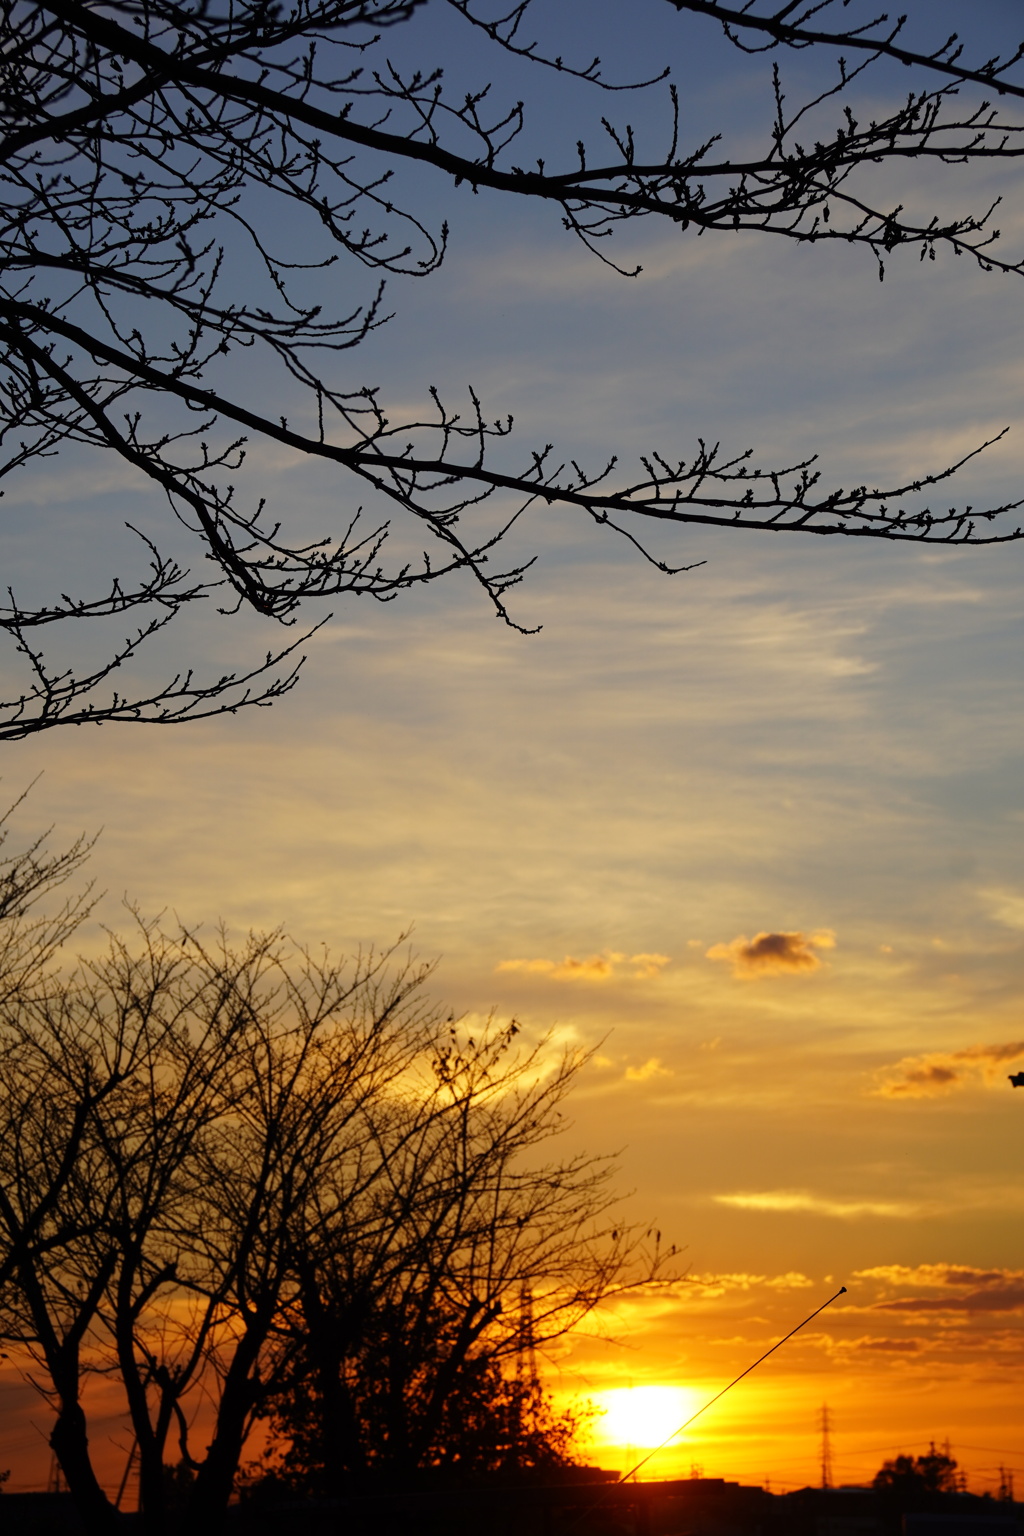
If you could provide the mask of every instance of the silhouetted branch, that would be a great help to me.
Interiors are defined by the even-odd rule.
[[[531,556],[491,569],[499,544],[528,512],[581,511],[665,571],[686,570],[648,552],[643,531],[649,520],[828,535],[975,544],[1017,540],[1016,501],[977,509],[926,506],[921,498],[959,465],[889,488],[825,486],[812,458],[785,468],[755,468],[747,455],[711,447],[647,453],[637,470],[580,464],[547,445],[509,462],[511,420],[490,421],[475,394],[465,420],[434,397],[420,420],[393,425],[375,389],[338,378],[339,359],[387,321],[381,277],[431,274],[444,259],[448,229],[399,204],[393,173],[404,164],[472,189],[552,204],[567,230],[620,271],[610,239],[621,223],[653,218],[706,238],[746,231],[811,245],[838,241],[865,249],[883,276],[890,253],[907,247],[930,259],[946,249],[986,269],[1019,275],[1023,259],[1001,251],[993,201],[974,211],[919,217],[875,197],[862,169],[926,161],[958,167],[1014,161],[1024,154],[1024,129],[983,101],[960,102],[964,85],[1024,96],[1009,77],[1023,51],[969,66],[958,38],[921,53],[904,46],[904,25],[881,17],[829,30],[835,0],[778,5],[669,0],[696,25],[718,21],[741,49],[839,49],[828,80],[792,107],[777,65],[769,85],[775,115],[762,148],[731,156],[718,126],[685,143],[674,86],[667,86],[670,123],[662,142],[643,146],[629,123],[601,118],[596,146],[580,133],[573,163],[515,163],[527,106],[498,100],[487,83],[460,95],[446,88],[439,58],[413,70],[386,56],[386,38],[420,8],[408,0],[297,0],[277,9],[249,0],[223,14],[162,0],[114,0],[100,7],[71,0],[16,0],[0,20],[5,90],[0,149],[6,203],[0,230],[0,337],[3,341],[0,477],[12,477],[69,445],[110,453],[163,496],[211,570],[196,577],[146,534],[148,574],[134,583],[114,575],[100,593],[29,604],[11,591],[0,618],[29,674],[29,685],[0,708],[0,737],[90,720],[175,721],[274,700],[294,684],[295,647],[273,648],[256,666],[204,682],[176,675],[163,688],[112,691],[141,649],[204,597],[290,624],[305,603],[356,593],[387,602],[406,590],[466,571],[509,624],[508,594],[532,565]],[[333,534],[296,541],[260,500],[243,507],[234,483],[252,440],[278,444],[353,477],[390,515],[347,509]],[[496,52],[609,91],[657,87],[660,80],[608,81],[597,59],[565,60],[529,31],[530,0],[498,13],[471,0],[448,3]],[[79,672],[48,662],[29,632],[90,626],[132,611],[137,627],[93,669]],[[890,57],[915,70],[907,97],[861,122],[854,98],[870,66]],[[309,286],[343,257],[379,276],[371,296],[324,313]],[[293,421],[260,404],[222,364],[242,348],[248,376],[265,375]],[[430,536],[420,558],[389,560],[391,517]],[[283,214],[306,234],[301,261],[279,251]]]

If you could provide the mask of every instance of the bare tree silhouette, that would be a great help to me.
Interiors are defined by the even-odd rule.
[[[315,959],[275,935],[253,937],[239,948],[142,926],[133,945],[114,936],[106,956],[71,973],[34,975],[0,1011],[0,1339],[24,1358],[54,1413],[51,1444],[89,1533],[113,1531],[117,1513],[96,1472],[89,1432],[89,1385],[98,1375],[117,1384],[133,1434],[144,1526],[160,1534],[180,1501],[191,1529],[220,1530],[250,1428],[303,1367],[315,1393],[339,1355],[373,1351],[395,1306],[405,1309],[409,1369],[393,1372],[394,1402],[412,1408],[410,1382],[428,1380],[422,1411],[381,1419],[370,1402],[356,1402],[359,1445],[369,1461],[418,1464],[436,1440],[447,1388],[472,1379],[471,1355],[493,1365],[501,1297],[513,1280],[531,1279],[545,1299],[537,1314],[542,1336],[564,1333],[610,1294],[656,1278],[662,1257],[614,1218],[605,1159],[542,1157],[580,1062],[513,1051],[509,1029],[460,1040],[458,1026],[421,994],[431,968],[381,954]],[[205,1404],[198,1431],[190,1430],[197,1402]],[[450,1327],[428,1336],[442,1310]],[[176,1481],[165,1474],[172,1460],[185,1468]]]
[[[148,573],[141,581],[113,575],[103,591],[28,602],[9,590],[0,619],[29,672],[23,690],[0,707],[0,740],[74,722],[184,720],[272,701],[294,685],[303,641],[281,644],[237,672],[202,680],[189,672],[135,691],[119,680],[142,646],[204,598],[291,625],[308,603],[357,593],[380,600],[465,571],[509,624],[508,594],[533,561],[500,562],[501,540],[528,511],[565,508],[621,535],[664,572],[672,567],[644,548],[643,528],[668,523],[969,545],[1019,539],[1014,502],[982,508],[931,506],[927,495],[965,460],[886,488],[824,486],[813,460],[767,468],[709,442],[586,467],[546,445],[515,452],[510,419],[492,420],[474,393],[464,414],[433,396],[417,421],[392,421],[377,389],[346,377],[342,357],[385,321],[382,280],[389,274],[430,275],[444,259],[447,231],[396,200],[392,177],[404,164],[443,181],[551,205],[569,231],[611,265],[616,226],[648,217],[712,239],[745,230],[805,243],[840,241],[866,248],[879,267],[901,247],[932,259],[943,248],[991,270],[1019,274],[1022,261],[1000,253],[993,208],[915,220],[901,207],[878,203],[861,170],[882,165],[990,165],[1024,153],[1023,129],[989,105],[985,94],[1024,95],[1012,74],[1022,52],[974,63],[957,38],[921,53],[903,45],[903,26],[829,0],[806,4],[667,0],[691,29],[679,46],[701,47],[701,29],[717,25],[744,52],[818,49],[833,73],[811,97],[791,107],[777,59],[773,67],[774,122],[762,151],[730,157],[716,123],[696,142],[683,142],[676,113],[667,141],[646,149],[627,125],[605,116],[564,165],[559,145],[530,165],[515,162],[524,104],[448,90],[432,53],[407,72],[388,59],[389,38],[418,12],[453,12],[497,54],[605,92],[645,86],[675,94],[671,82],[606,80],[599,64],[561,58],[530,37],[531,0],[498,15],[482,0],[238,0],[230,6],[150,0],[8,0],[2,16],[4,218],[1,231],[0,334],[5,347],[1,474],[24,470],[70,445],[101,450],[162,493],[207,568],[198,576],[141,533]],[[323,539],[292,536],[274,511],[234,488],[248,440],[335,468],[347,510]],[[128,620],[130,631],[94,662],[55,666],[45,658],[45,635]],[[910,93],[879,117],[858,121],[850,96],[872,66],[892,58],[909,68]],[[343,257],[382,284],[330,312],[311,294],[316,277]],[[390,518],[424,539],[422,556],[389,558]],[[278,416],[265,404],[268,392],[292,413]],[[302,260],[282,229],[301,234]]]
[[[516,1024],[461,1038],[453,1025],[433,1059],[429,1089],[389,1104],[387,1118],[376,1117],[381,1186],[371,1225],[310,1244],[303,1255],[295,1325],[296,1361],[270,1402],[277,1435],[291,1445],[280,1467],[301,1486],[336,1495],[358,1486],[388,1486],[417,1475],[470,1477],[567,1463],[572,1425],[552,1412],[539,1381],[511,1368],[524,1349],[523,1295],[530,1296],[529,1350],[561,1338],[622,1289],[651,1283],[671,1265],[676,1251],[660,1252],[660,1233],[623,1228],[614,1213],[606,1160],[581,1155],[566,1161],[541,1159],[541,1148],[563,1129],[562,1107],[583,1062],[577,1052],[546,1059],[545,1049],[516,1050]],[[324,1197],[341,1205],[328,1185]]]

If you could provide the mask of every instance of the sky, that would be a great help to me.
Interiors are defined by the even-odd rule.
[[[181,727],[57,731],[3,748],[3,792],[36,784],[18,822],[26,836],[52,824],[54,845],[99,830],[91,871],[104,893],[97,919],[123,924],[123,900],[192,923],[285,927],[299,939],[345,948],[410,935],[419,954],[440,959],[433,989],[460,1013],[515,1015],[527,1030],[594,1051],[573,1095],[567,1145],[616,1154],[626,1219],[655,1224],[682,1252],[676,1283],[620,1302],[541,1362],[559,1401],[592,1400],[614,1411],[593,1422],[592,1456],[620,1469],[705,1401],[841,1287],[846,1294],[648,1464],[649,1475],[703,1472],[781,1488],[818,1480],[820,1406],[830,1405],[836,1482],[868,1480],[885,1457],[947,1440],[976,1492],[996,1488],[1001,1464],[1024,1474],[1024,1430],[1016,1372],[1024,1365],[1024,1099],[1006,1078],[1024,1065],[1023,548],[959,551],[678,529],[657,546],[700,568],[666,579],[612,538],[560,514],[540,517],[519,537],[542,558],[513,600],[528,637],[498,625],[470,584],[450,583],[384,607],[345,602],[312,642],[301,685],[272,709]],[[1020,492],[1024,456],[1023,279],[984,274],[953,258],[892,260],[883,285],[865,254],[744,238],[697,242],[641,227],[620,248],[643,259],[642,276],[624,280],[569,240],[551,213],[415,186],[453,222],[450,258],[429,282],[394,285],[396,320],[347,365],[410,411],[432,383],[453,399],[472,382],[493,414],[513,412],[522,444],[549,440],[589,460],[709,437],[783,463],[816,451],[829,478],[877,483],[934,468],[1008,426],[1009,435],[957,478],[956,497],[978,503]],[[86,572],[120,556],[119,525],[157,513],[120,468],[66,459],[6,494],[2,526],[20,578],[46,585],[56,550]],[[702,25],[688,24],[680,58],[694,130],[720,114],[741,136],[757,127],[766,64],[736,61]],[[0,1463],[23,1488],[46,1479],[45,1412],[10,1362],[0,1377]],[[255,450],[251,464],[274,503],[315,526],[337,516],[338,489],[286,455]],[[944,207],[1006,191],[1003,245],[1024,252],[1024,208],[1010,178],[910,171],[902,189]],[[257,625],[202,616],[181,649],[220,667],[271,641]],[[625,68],[676,45],[680,29],[650,0],[617,57]],[[574,112],[547,81],[535,108],[546,133],[570,132]],[[1010,35],[1014,6],[975,0],[985,43]],[[598,12],[613,47],[622,7]],[[937,23],[968,7],[930,7]],[[903,83],[880,75],[879,99]],[[94,1437],[123,1435],[102,1418]]]

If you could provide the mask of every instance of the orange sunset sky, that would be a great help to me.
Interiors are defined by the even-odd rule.
[[[1006,1079],[1024,1065],[1024,551],[879,548],[697,530],[664,537],[664,550],[701,568],[668,579],[593,529],[547,512],[520,537],[543,558],[513,599],[529,638],[497,625],[469,585],[456,582],[380,608],[344,602],[312,642],[301,686],[272,709],[180,727],[60,731],[4,747],[0,773],[10,798],[41,774],[19,820],[25,835],[54,824],[54,843],[102,828],[90,870],[105,895],[82,944],[121,922],[124,896],[147,913],[244,929],[281,924],[306,943],[388,943],[409,930],[418,953],[439,958],[433,993],[466,1015],[497,1013],[595,1052],[572,1098],[567,1145],[617,1154],[625,1218],[652,1223],[683,1251],[677,1284],[621,1303],[540,1362],[556,1394],[617,1409],[592,1430],[591,1458],[618,1468],[643,1445],[611,1391],[661,1386],[666,1433],[841,1286],[848,1293],[648,1466],[651,1476],[703,1472],[781,1488],[818,1480],[818,1409],[830,1405],[836,1481],[868,1480],[886,1456],[948,1439],[975,1492],[997,1488],[1001,1464],[1024,1476],[1024,1097]],[[703,433],[784,461],[817,450],[836,480],[911,477],[1010,425],[1010,435],[960,476],[960,502],[1020,494],[1024,471],[1024,279],[895,257],[884,283],[857,252],[630,234],[646,270],[626,281],[573,245],[545,209],[502,210],[440,189],[452,202],[452,257],[429,285],[394,284],[395,321],[350,366],[410,407],[435,383],[455,393],[470,379],[494,413],[514,412],[524,443],[556,435],[567,452],[637,451]],[[116,559],[120,525],[150,505],[124,469],[67,457],[7,491],[1,517],[29,519],[43,542],[16,542],[17,576],[41,580],[52,547],[75,560]],[[13,1358],[0,1370],[0,1463],[17,1489],[46,1482],[46,1411]],[[251,461],[270,499],[316,522],[336,516],[331,486],[285,454],[257,449]],[[222,669],[275,642],[256,622],[201,615],[180,654]],[[708,44],[711,73],[688,100],[694,113],[756,98],[766,68]],[[128,1436],[106,1399],[93,1429],[116,1481]],[[1024,205],[1015,193],[1002,218],[1003,242],[1024,249]],[[629,46],[658,52],[661,6],[643,0],[652,28]],[[1017,8],[984,0],[977,11],[996,35]],[[929,198],[960,197],[958,186],[921,176]]]

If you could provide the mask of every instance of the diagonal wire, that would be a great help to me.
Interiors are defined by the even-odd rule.
[[[618,1483],[625,1483],[649,1461],[730,1390],[809,1323],[848,1290],[843,1285],[836,1293],[801,1322],[711,1398],[663,1441],[651,1450],[633,1467],[618,1479]]]

